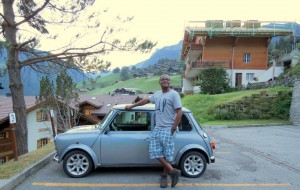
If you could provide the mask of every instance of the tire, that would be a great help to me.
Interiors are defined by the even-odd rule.
[[[75,178],[79,178],[84,177],[90,173],[92,171],[93,167],[93,163],[91,157],[85,152],[80,150],[76,150],[68,153],[65,157],[63,161],[63,168],[65,173],[69,176]]]
[[[187,177],[194,178],[200,177],[205,171],[207,166],[207,163],[205,157],[200,153],[195,151],[191,151],[186,153],[182,156],[182,157],[180,161],[180,169],[183,175]]]

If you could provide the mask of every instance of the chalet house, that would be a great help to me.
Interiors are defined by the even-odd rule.
[[[268,47],[272,37],[281,36],[288,36],[293,34],[293,30],[288,28],[284,29],[278,27],[279,22],[270,22],[266,23],[253,20],[244,21],[236,20],[231,21],[213,20],[201,21],[189,22],[187,27],[185,29],[181,55],[181,59],[184,61],[186,69],[183,74],[183,93],[194,93],[194,89],[193,82],[196,80],[202,80],[198,78],[200,70],[210,68],[223,68],[227,71],[232,87],[238,87],[245,86],[250,82],[257,80],[260,82],[269,80],[279,75],[283,70],[283,65],[268,65]],[[268,24],[273,27],[264,27]]]
[[[112,93],[115,95],[134,95],[141,94],[142,92],[142,91],[136,88],[119,88],[121,89],[117,89]]]
[[[51,141],[52,137],[52,128],[50,120],[50,116],[49,112],[42,109],[40,103],[36,103],[36,99],[32,96],[33,97],[25,97],[25,101],[27,109],[27,115],[28,137],[28,151],[32,151],[43,146],[47,144]],[[12,137],[9,119],[9,113],[13,113],[12,102],[11,97],[0,96],[0,165],[13,158],[14,154],[13,150]]]
[[[79,96],[80,102],[79,106],[80,110],[80,113],[86,117],[88,118],[88,120],[82,121],[81,120],[80,125],[87,124],[95,124],[102,120],[114,105],[121,104],[130,104],[139,101],[139,100],[144,97],[140,95],[139,96],[133,95],[81,95]]]

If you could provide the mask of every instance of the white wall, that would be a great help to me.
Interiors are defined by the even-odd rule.
[[[183,78],[182,80],[183,84],[182,91],[184,93],[193,93],[194,90],[193,83],[192,79]]]
[[[28,150],[29,152],[37,149],[37,141],[42,138],[53,138],[52,135],[52,130],[51,123],[52,122],[48,121],[37,122],[37,119],[36,112],[41,109],[36,109],[28,113],[27,114],[27,118],[28,136]]]
[[[248,82],[264,82],[269,80],[272,79],[273,75],[273,69],[272,67],[268,70],[227,70],[228,75],[231,82],[231,86],[234,87],[235,85],[235,79],[236,73],[242,73],[242,85],[247,86]],[[274,72],[274,76],[276,77],[280,75],[283,71],[283,68],[281,67],[275,67]],[[246,78],[246,74],[249,73],[254,73],[254,77],[258,79],[258,81],[251,80],[247,80]]]

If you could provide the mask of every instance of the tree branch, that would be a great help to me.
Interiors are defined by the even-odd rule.
[[[27,17],[23,20],[18,23],[16,23],[15,27],[16,27],[28,21],[38,14],[38,13],[42,11],[50,1],[51,0],[46,0],[44,4],[30,15],[30,16]]]
[[[37,39],[33,38],[27,41],[22,43],[23,44],[18,45],[17,49],[19,50],[26,45],[32,42],[37,41],[35,40]]]
[[[62,60],[79,57],[83,56],[87,56],[95,54],[99,54],[104,52],[108,50],[102,49],[101,50],[88,52],[71,53],[61,52],[63,53],[53,54],[49,54],[46,56],[36,57],[25,60],[20,62],[20,66],[22,67],[30,65],[37,63],[48,61]]]

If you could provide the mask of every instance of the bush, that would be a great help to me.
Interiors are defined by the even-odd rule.
[[[185,93],[179,92],[179,94],[182,100],[182,97],[183,99],[185,95],[183,94]]]
[[[290,107],[292,99],[292,92],[290,91],[281,91],[278,95],[273,101],[272,108],[273,113],[275,113],[274,117],[280,119],[289,119],[289,115]]]
[[[201,93],[206,94],[219,94],[228,91],[230,87],[229,84],[229,80],[227,72],[223,69],[217,68],[214,68],[210,69],[206,69],[202,71],[201,72],[199,76],[200,79],[199,84],[201,91]]]

